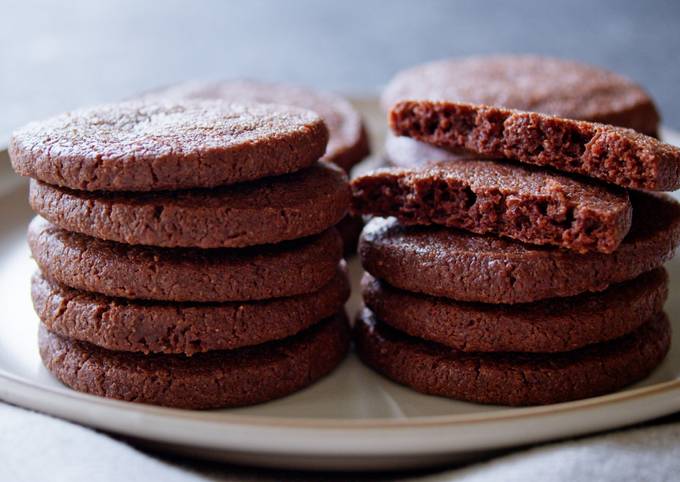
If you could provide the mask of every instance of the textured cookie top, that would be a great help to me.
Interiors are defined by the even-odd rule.
[[[483,157],[511,159],[526,163],[552,167],[559,170],[583,175],[628,188],[664,191],[680,188],[680,149],[630,129],[510,109],[457,102],[403,101],[392,107],[388,122],[395,133],[447,149],[464,150],[476,153]]]
[[[435,227],[405,227],[392,218],[374,218],[364,228],[359,246],[362,263],[366,271],[396,287],[409,291],[441,296],[463,301],[475,301],[487,303],[521,303],[602,290],[611,284],[628,280],[659,266],[672,257],[680,239],[680,204],[667,196],[630,191],[634,214],[630,231],[617,250],[610,254],[596,253],[579,254],[565,250],[542,246],[535,246],[497,237],[476,235],[451,229]]]
[[[329,138],[324,160],[335,163],[347,170],[369,154],[369,148],[367,136],[362,118],[347,100],[337,95],[304,87],[248,80],[225,80],[227,81],[207,82],[195,81],[172,86],[152,92],[144,96],[145,99],[193,100],[204,99],[213,99],[231,102],[249,102],[283,104],[301,107],[318,113],[327,125],[329,132]]]
[[[456,101],[499,106],[515,109],[538,112],[575,119],[600,122],[632,128],[650,135],[656,134],[659,117],[653,102],[647,93],[638,85],[625,77],[600,68],[577,62],[537,56],[491,56],[444,60],[417,66],[401,72],[394,77],[382,94],[382,104],[385,110],[402,100],[417,99]]]
[[[140,101],[97,106],[63,114],[41,122],[33,122],[16,131],[11,138],[9,149],[14,169],[21,175],[30,176],[51,184],[82,190],[141,191],[217,186],[291,172],[310,165],[323,155],[328,138],[327,129],[318,114],[296,107],[268,104],[242,104],[213,101],[198,101],[145,103]]]

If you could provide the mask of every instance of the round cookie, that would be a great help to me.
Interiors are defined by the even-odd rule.
[[[201,409],[222,408],[256,404],[285,396],[302,389],[326,375],[340,363],[349,349],[349,329],[346,317],[343,312],[294,337],[254,347],[248,347],[230,351],[213,351],[188,357],[181,355],[150,355],[109,351],[86,343],[70,340],[50,332],[42,325],[39,334],[40,355],[46,368],[64,384],[78,391],[114,399],[186,409]]]
[[[61,228],[103,239],[125,243],[169,247],[195,247],[202,248],[241,247],[279,242],[316,234],[334,225],[343,218],[349,207],[350,193],[345,174],[337,167],[324,163],[318,163],[310,168],[291,174],[238,185],[206,190],[153,193],[92,193],[59,188],[31,179],[29,201],[34,211]]]
[[[196,81],[175,85],[146,94],[143,99],[194,100],[216,99],[231,102],[250,102],[292,105],[315,112],[324,120],[329,132],[328,144],[323,160],[334,163],[347,171],[370,153],[367,133],[361,116],[346,99],[334,94],[303,87],[249,80],[226,80],[214,82],[204,82]]]
[[[47,278],[76,289],[122,298],[171,301],[219,302],[259,300],[314,292],[334,278],[342,253],[342,240],[334,228],[312,237],[274,245],[240,249],[173,249],[132,246],[100,240],[57,228],[40,217],[36,217],[28,228],[28,242],[33,256],[41,271]]]
[[[455,101],[504,107],[631,128],[648,135],[656,136],[659,122],[659,115],[652,99],[639,85],[622,76],[598,67],[572,61],[529,55],[503,55],[443,60],[413,67],[397,74],[390,82],[384,91],[381,100],[382,106],[386,111],[399,101],[412,99]]]
[[[601,291],[611,284],[626,281],[661,265],[672,257],[680,239],[680,204],[668,196],[629,191],[633,209],[633,220],[630,232],[616,251],[610,254],[596,253],[580,254],[558,249],[527,245],[505,239],[470,234],[450,229],[430,227],[417,227],[405,228],[393,219],[374,218],[364,227],[359,246],[363,267],[374,276],[404,290],[466,301],[515,304],[557,297],[571,296],[590,291]]]
[[[414,294],[391,287],[367,274],[362,281],[364,303],[381,321],[409,335],[439,343],[464,352],[514,352],[537,353],[564,352],[617,338],[633,331],[662,309],[668,293],[668,276],[662,267],[641,275],[632,281],[610,287],[602,293],[578,295],[574,297],[551,299],[528,304],[499,305],[459,302],[442,298]]]
[[[668,318],[662,313],[655,315],[634,332],[619,339],[560,354],[475,354],[458,352],[442,345],[410,337],[376,321],[370,310],[364,310],[355,324],[355,346],[363,362],[388,378],[423,393],[479,403],[517,406],[550,404],[607,394],[642,379],[661,363],[669,349],[671,330]]]
[[[52,282],[37,273],[32,280],[32,295],[34,307],[44,325],[52,332],[65,337],[90,343],[109,350],[150,353],[176,353],[189,355],[214,350],[227,350],[259,344],[292,336],[341,310],[349,295],[349,284],[344,266],[330,282],[314,292],[295,296],[252,302],[238,302],[215,304],[146,302],[112,298],[77,290]]]
[[[318,115],[310,111],[290,106],[255,104],[233,104],[215,101],[173,102],[148,103],[132,101],[88,108],[60,115],[42,122],[31,123],[14,132],[10,140],[9,150],[15,172],[51,184],[80,190],[127,191],[147,191],[210,187],[248,181],[293,172],[313,164],[324,154],[328,137],[328,130]]]

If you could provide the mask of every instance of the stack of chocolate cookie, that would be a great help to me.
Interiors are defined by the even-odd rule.
[[[194,81],[174,85],[147,93],[143,98],[149,100],[165,99],[182,101],[189,100],[219,100],[229,102],[245,102],[270,103],[296,106],[316,112],[323,120],[329,130],[329,138],[326,151],[322,160],[336,164],[348,173],[357,164],[366,158],[370,152],[369,140],[366,128],[361,115],[350,103],[347,99],[332,93],[319,91],[306,87],[249,80],[234,79],[210,82]],[[358,238],[363,225],[361,217],[349,214],[338,223],[337,228],[343,239],[345,256],[355,253]]]
[[[667,275],[661,264],[670,259],[680,240],[680,205],[668,196],[641,191],[662,191],[680,188],[680,150],[633,130],[555,116],[459,102],[426,100],[396,102],[388,116],[393,133],[456,155],[445,162],[411,162],[419,167],[382,169],[353,180],[353,207],[356,212],[377,216],[363,230],[359,250],[364,268],[363,293],[366,306],[358,318],[355,330],[358,353],[364,362],[384,375],[424,393],[477,402],[510,405],[548,404],[608,393],[643,378],[662,362],[670,343],[670,324],[662,309],[668,293]]]
[[[320,117],[311,111],[289,106],[214,102],[149,102],[135,101],[81,110],[29,125],[14,133],[9,147],[15,171],[30,178],[30,204],[39,215],[29,226],[29,245],[40,270],[32,282],[33,303],[42,321],[39,337],[40,353],[47,368],[65,384],[79,391],[124,400],[186,408],[212,408],[253,404],[284,396],[309,385],[335,368],[348,351],[348,324],[342,307],[350,292],[342,258],[342,241],[334,226],[346,215],[350,196],[345,174],[338,168],[318,160],[325,152],[329,132]]]

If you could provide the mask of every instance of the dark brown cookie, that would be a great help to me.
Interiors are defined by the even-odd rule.
[[[40,355],[47,369],[62,382],[75,390],[104,397],[134,402],[189,409],[223,408],[255,404],[286,396],[311,384],[332,371],[344,359],[349,347],[349,329],[346,317],[343,313],[334,316],[294,337],[253,347],[247,347],[229,351],[213,351],[188,357],[181,355],[150,355],[110,351],[82,342],[73,341],[50,332],[42,325],[39,334]]]
[[[680,204],[667,196],[630,191],[634,215],[630,232],[616,251],[610,254],[595,253],[579,254],[560,249],[528,245],[506,239],[477,235],[440,227],[403,227],[394,219],[373,218],[363,230],[359,250],[364,268],[374,276],[404,290],[451,298],[460,301],[475,301],[489,303],[520,303],[574,295],[589,291],[601,291],[611,284],[632,279],[647,271],[660,266],[672,257],[680,239]]]
[[[217,189],[154,193],[93,193],[66,189],[31,180],[29,200],[34,211],[61,228],[103,239],[125,243],[169,247],[197,247],[202,248],[241,247],[279,242],[316,234],[334,225],[343,218],[349,208],[350,193],[345,174],[338,168],[326,163],[319,163],[309,168],[292,174]]]
[[[28,241],[33,256],[42,272],[50,279],[73,288],[123,298],[171,301],[219,302],[258,300],[310,293],[317,290],[333,278],[342,255],[342,240],[334,228],[316,236],[275,245],[241,249],[175,249],[132,246],[100,240],[57,228],[37,216],[29,226]]]
[[[375,320],[374,315],[367,309],[361,313],[355,325],[355,342],[358,353],[363,362],[388,378],[424,393],[480,403],[517,406],[551,404],[601,395],[612,392],[644,378],[662,362],[670,346],[671,327],[665,313],[657,314],[632,333],[618,339],[560,354],[476,354],[459,352],[442,345],[407,336]]]
[[[632,210],[627,193],[623,190],[575,179],[529,166],[498,162],[463,159],[426,168],[400,169],[396,168],[380,169],[352,180],[353,211],[359,214],[397,217],[403,225],[421,225],[436,224],[460,228],[479,234],[496,234],[533,244],[558,246],[582,253],[593,251],[610,253],[616,249],[630,228]]]
[[[144,95],[144,99],[193,100],[221,100],[229,102],[249,102],[291,105],[314,111],[324,120],[329,132],[328,144],[323,160],[335,163],[346,171],[369,155],[369,145],[367,133],[361,116],[346,99],[331,93],[319,91],[304,87],[247,80],[224,80],[226,81],[208,82],[195,81],[167,87]]]
[[[597,67],[573,61],[529,55],[503,55],[443,60],[413,67],[396,75],[385,89],[382,98],[382,105],[386,111],[401,100],[439,100],[501,106],[513,109],[538,112],[556,116],[627,127],[652,136],[656,136],[659,120],[659,116],[653,101],[641,87],[625,77]]]
[[[31,123],[16,131],[10,140],[9,150],[13,166],[18,174],[35,178],[50,184],[81,190],[128,191],[146,191],[209,187],[248,181],[292,172],[311,165],[324,154],[328,138],[327,128],[319,116],[311,111],[290,106],[258,104],[242,104],[211,101],[143,103],[137,100],[88,108],[60,115],[41,122]]]
[[[409,335],[440,343],[465,352],[564,352],[617,338],[634,330],[662,309],[668,293],[668,278],[664,268],[658,268],[627,282],[612,286],[602,293],[578,295],[574,297],[552,299],[528,304],[500,305],[461,302],[399,290],[366,274],[362,282],[364,302],[380,320]]]
[[[453,102],[403,101],[393,106],[389,116],[390,126],[396,134],[410,137],[437,146],[456,150],[465,149],[485,157],[506,158],[532,164],[552,167],[559,170],[583,175],[625,187],[660,191],[673,190],[680,187],[680,149],[629,129],[496,107]]]
[[[74,289],[49,281],[37,273],[32,279],[32,295],[34,307],[43,323],[51,331],[65,337],[87,342],[110,350],[150,353],[177,353],[189,355],[212,350],[229,350],[289,337],[340,311],[349,296],[350,287],[344,266],[331,281],[313,293],[261,301],[213,304],[130,301],[125,299],[107,297]]]

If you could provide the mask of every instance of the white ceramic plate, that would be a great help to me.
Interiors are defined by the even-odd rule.
[[[205,458],[265,466],[316,469],[391,469],[429,465],[478,456],[482,452],[620,427],[668,414],[680,409],[680,256],[667,265],[671,276],[670,297],[666,307],[675,329],[673,348],[665,362],[646,380],[618,393],[580,401],[534,408],[507,408],[472,404],[421,395],[384,379],[362,366],[352,354],[333,374],[312,387],[287,398],[249,408],[203,412],[183,411],[108,400],[78,393],[61,386],[40,364],[36,346],[37,320],[30,303],[29,278],[35,268],[25,244],[25,228],[32,215],[26,203],[26,185],[6,178],[0,184],[0,352],[0,399],[100,429],[134,438],[142,443]],[[371,102],[362,104],[376,124],[381,125]],[[355,259],[350,266],[355,285],[361,270]],[[347,307],[356,312],[359,302],[356,291]],[[6,152],[0,152],[0,173],[7,168]]]

